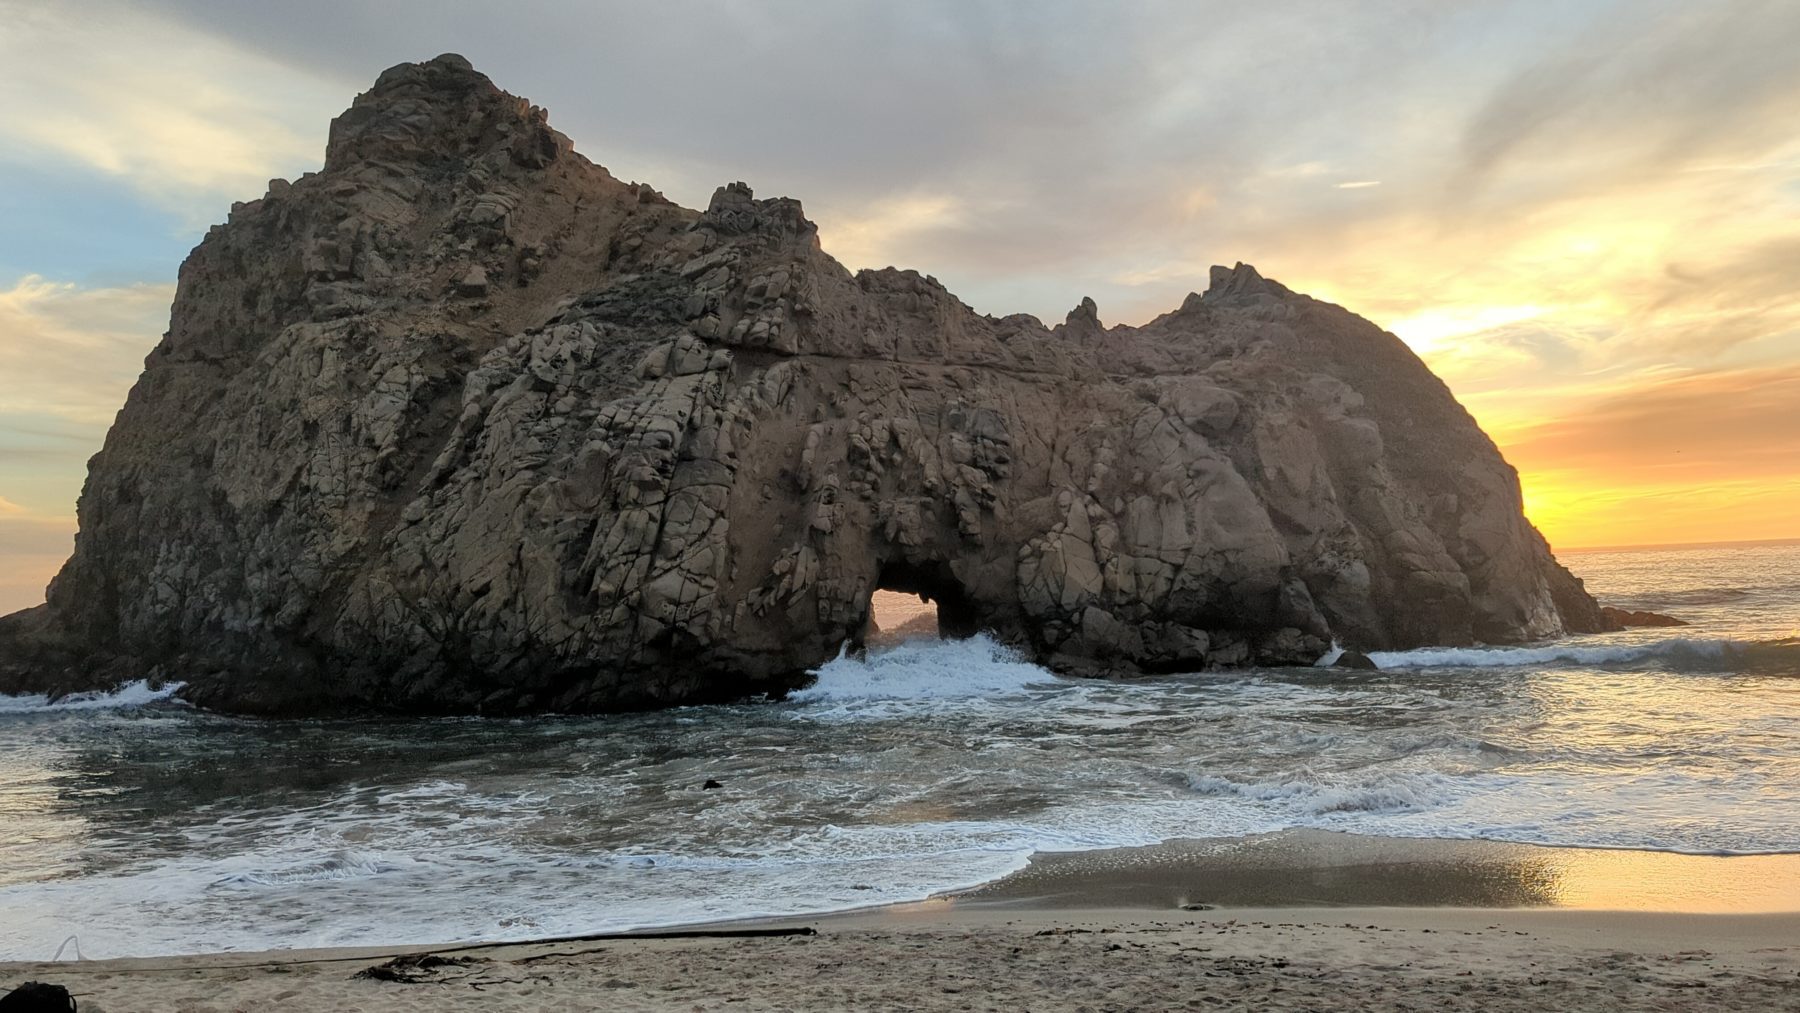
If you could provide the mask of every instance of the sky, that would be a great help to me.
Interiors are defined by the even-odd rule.
[[[931,272],[980,312],[1031,312],[1053,323],[1090,295],[1107,323],[1141,324],[1205,286],[1208,265],[1244,261],[1295,289],[1344,305],[1400,335],[1443,377],[1521,472],[1528,513],[1558,548],[1800,537],[1800,50],[1800,7],[1786,0],[1179,2],[697,0],[531,3],[323,0],[281,5],[198,0],[0,2],[0,612],[33,604],[68,551],[85,465],[163,330],[179,261],[232,204],[321,165],[328,123],[388,65],[459,51],[504,88],[541,104],[588,158],[696,207],[727,180],[802,199],[828,251],[852,268],[894,265]]]

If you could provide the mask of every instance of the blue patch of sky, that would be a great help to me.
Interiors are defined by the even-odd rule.
[[[203,235],[175,212],[148,201],[121,178],[66,164],[34,166],[0,161],[0,254],[0,287],[8,287],[24,275],[35,274],[54,281],[94,287],[173,281],[179,264]]]

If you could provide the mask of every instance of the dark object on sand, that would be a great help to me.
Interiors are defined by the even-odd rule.
[[[1602,606],[1600,611],[1608,630],[1615,631],[1627,628],[1646,627],[1674,627],[1687,626],[1692,624],[1677,618],[1650,611],[1635,611],[1617,608],[1612,606]]]
[[[64,986],[39,982],[27,982],[0,998],[0,1013],[74,1013],[78,1008],[77,1002]]]
[[[703,785],[703,790],[721,789],[723,786],[719,781],[712,779],[707,779]]]
[[[357,973],[354,977],[406,984],[411,984],[438,980],[435,973],[441,968],[459,968],[478,963],[477,959],[465,957],[446,957],[427,953],[398,956],[384,963],[370,966]]]
[[[1367,655],[1361,652],[1345,650],[1334,663],[1331,667],[1358,670],[1379,670],[1379,666]]]

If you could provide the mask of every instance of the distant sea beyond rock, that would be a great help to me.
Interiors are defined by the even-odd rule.
[[[930,276],[892,268],[851,273],[825,253],[799,202],[728,183],[695,212],[589,162],[530,103],[501,91],[458,56],[391,68],[333,124],[323,169],[234,208],[183,264],[171,322],[89,470],[74,553],[41,606],[0,620],[0,690],[81,690],[141,678],[185,681],[188,699],[224,710],[272,714],[374,709],[422,713],[645,708],[785,692],[863,633],[877,587],[929,596],[948,635],[985,631],[1057,672],[1119,675],[1312,662],[1335,642],[1362,650],[1519,641],[1604,626],[1596,605],[1523,516],[1517,476],[1447,389],[1399,339],[1343,309],[1293,292],[1244,265],[1214,268],[1206,291],[1141,327],[1107,326],[1086,298],[1061,323],[977,314]]]

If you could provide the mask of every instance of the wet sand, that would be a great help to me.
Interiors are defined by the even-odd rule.
[[[1800,854],[1715,856],[1624,850],[1557,848],[1485,841],[1393,838],[1298,830],[1250,838],[1169,842],[1152,847],[1038,855],[1027,870],[956,898],[962,903],[1078,908],[1094,907],[1167,909],[1195,903],[1237,907],[1282,906],[1448,906],[1492,908],[1547,907],[1604,910],[1728,914],[1800,912]]]
[[[1800,864],[1793,855],[1717,858],[1294,833],[1234,842],[1198,841],[1119,851],[1040,856],[1028,871],[980,890],[915,904],[751,926],[808,928],[815,934],[748,938],[602,939],[479,946],[280,952],[0,966],[0,986],[35,978],[69,985],[86,1011],[183,1010],[693,1010],[1336,1009],[1627,1010],[1800,1009]],[[399,971],[400,981],[358,975],[398,954],[426,951],[456,962]]]

